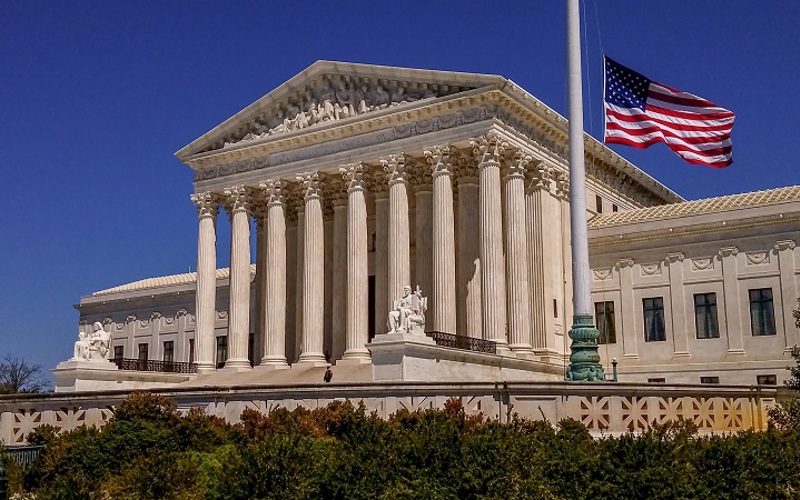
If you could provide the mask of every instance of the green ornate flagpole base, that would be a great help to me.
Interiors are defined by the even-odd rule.
[[[592,315],[575,315],[573,325],[569,333],[572,342],[570,360],[570,364],[566,374],[566,381],[605,381],[605,376],[600,361],[597,342],[600,332],[594,327]]]

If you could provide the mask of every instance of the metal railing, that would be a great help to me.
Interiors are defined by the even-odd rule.
[[[426,332],[427,336],[433,338],[437,346],[446,347],[471,351],[496,354],[496,342],[482,339],[474,338],[436,331]]]
[[[150,372],[173,373],[197,373],[197,365],[193,363],[170,361],[146,360],[123,358],[114,358],[113,361],[120,370],[143,371]]]

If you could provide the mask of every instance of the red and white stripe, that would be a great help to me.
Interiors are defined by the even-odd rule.
[[[606,117],[605,142],[622,144],[642,149],[658,142],[663,142],[676,153],[690,163],[719,168],[726,167],[732,163],[730,134],[733,126],[735,115],[731,112],[693,94],[651,82],[648,91],[645,112],[638,108],[624,108],[605,102]]]

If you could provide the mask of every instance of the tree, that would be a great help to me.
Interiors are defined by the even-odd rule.
[[[47,384],[43,378],[42,370],[39,365],[31,364],[20,358],[16,358],[9,355],[7,355],[0,363],[0,394],[29,393],[37,393],[42,391]]]

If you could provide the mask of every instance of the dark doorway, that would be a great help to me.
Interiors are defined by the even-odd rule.
[[[368,322],[369,341],[371,342],[375,335],[376,302],[375,297],[376,289],[376,282],[374,274],[373,276],[369,276],[368,283],[368,308],[369,312],[368,316],[369,324]]]

